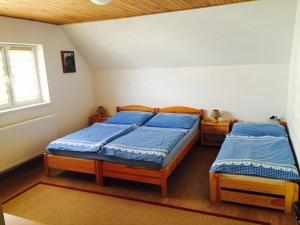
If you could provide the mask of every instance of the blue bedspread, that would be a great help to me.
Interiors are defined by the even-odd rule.
[[[140,127],[134,131],[115,140],[104,146],[99,153],[108,156],[118,157],[118,158],[134,160],[145,161],[161,164],[164,159],[168,154],[183,137],[188,131],[187,129],[164,128],[152,127]]]
[[[298,171],[296,167],[292,152],[287,138],[285,137],[264,136],[260,137],[243,136],[227,135],[225,140],[217,157],[210,170],[210,172],[222,172],[236,174],[250,175],[274,178],[290,180],[300,180]]]
[[[90,152],[95,152],[99,151],[102,146],[111,141],[137,128],[133,125],[108,124],[104,123],[96,123],[91,126],[87,128],[83,129],[71,134],[58,139],[52,142],[48,145],[47,149],[63,150],[67,151]]]

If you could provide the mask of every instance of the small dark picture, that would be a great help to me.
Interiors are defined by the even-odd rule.
[[[74,51],[61,51],[61,55],[63,70],[64,73],[71,73],[76,72],[75,61]]]

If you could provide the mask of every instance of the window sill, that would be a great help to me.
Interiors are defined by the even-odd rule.
[[[52,103],[50,102],[42,102],[44,103],[40,103],[28,105],[24,106],[16,107],[8,109],[0,110],[0,115],[3,114],[7,113],[12,112],[23,110],[29,109],[36,108],[49,105]]]

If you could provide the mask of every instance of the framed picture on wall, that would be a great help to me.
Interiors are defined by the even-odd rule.
[[[75,60],[75,56],[74,51],[61,51],[61,56],[63,71],[65,73],[72,73],[76,72]]]

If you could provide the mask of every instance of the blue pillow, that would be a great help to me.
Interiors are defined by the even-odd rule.
[[[146,112],[130,111],[122,111],[113,116],[109,119],[105,121],[105,123],[118,124],[127,124],[140,126],[153,116],[153,113]]]
[[[193,115],[182,114],[166,113],[160,113],[156,115],[153,118],[145,124],[145,126],[151,127],[155,127],[174,128],[179,128],[190,129],[198,119],[198,117]]]
[[[287,137],[287,134],[284,127],[280,125],[276,124],[268,124],[248,123],[235,123],[230,134],[232,135],[247,136],[253,136],[257,137],[262,136],[270,136],[283,137]]]

